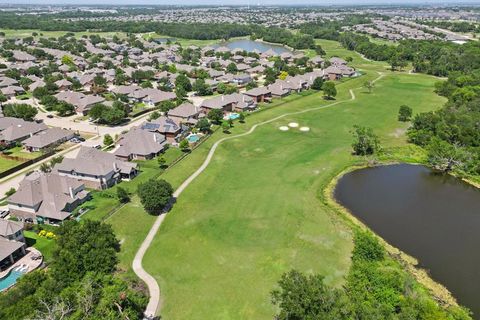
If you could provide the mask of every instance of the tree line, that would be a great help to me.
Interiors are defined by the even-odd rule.
[[[147,298],[140,284],[132,281],[127,282],[116,274],[118,260],[117,256],[120,246],[119,242],[116,238],[110,225],[88,220],[81,223],[73,220],[64,223],[55,231],[56,235],[53,259],[46,270],[37,270],[22,276],[14,287],[4,293],[0,294],[0,319],[87,319],[141,319],[147,302]]]
[[[412,125],[408,131],[408,137],[411,142],[424,147],[428,149],[428,159],[432,167],[442,171],[454,171],[461,174],[474,175],[480,175],[480,68],[466,73],[462,72],[454,72],[450,73],[448,80],[436,84],[436,92],[441,95],[447,97],[448,101],[441,110],[417,114],[412,121]]]
[[[354,234],[354,248],[352,254],[352,264],[343,286],[338,288],[327,285],[323,276],[316,274],[305,274],[295,270],[285,273],[281,278],[276,289],[271,294],[273,304],[279,308],[275,319],[281,320],[320,319],[325,320],[360,319],[390,319],[394,320],[407,319],[466,320],[471,318],[468,311],[464,308],[452,306],[450,307],[440,306],[410,274],[402,269],[399,263],[390,257],[374,235],[369,232],[357,230]]]

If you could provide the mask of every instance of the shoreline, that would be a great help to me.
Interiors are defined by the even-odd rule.
[[[425,165],[420,163],[411,163],[395,161],[384,161],[373,165],[366,164],[360,165],[352,165],[348,166],[332,178],[322,191],[322,194],[325,200],[326,205],[334,211],[334,214],[343,219],[346,224],[352,229],[357,228],[370,231],[379,241],[385,249],[390,257],[399,263],[405,271],[412,275],[418,283],[424,287],[440,305],[448,307],[451,306],[460,306],[451,292],[442,284],[431,277],[425,269],[420,268],[418,259],[409,255],[400,249],[390,244],[375,232],[367,225],[359,219],[347,208],[342,205],[335,199],[334,192],[339,180],[345,175],[354,171],[367,168],[374,167],[398,164]]]

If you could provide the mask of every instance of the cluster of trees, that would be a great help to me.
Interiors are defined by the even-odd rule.
[[[480,132],[479,128],[480,118],[480,68],[469,73],[455,72],[450,73],[448,80],[437,84],[437,93],[448,98],[447,102],[441,110],[416,115],[412,121],[412,125],[408,131],[409,140],[416,144],[427,148],[431,165],[438,170],[447,171],[453,170],[461,174],[480,174]]]
[[[5,117],[11,117],[20,118],[26,121],[33,121],[38,112],[38,110],[28,104],[16,103],[12,103],[14,104],[5,104],[3,107],[3,113]]]
[[[167,23],[151,21],[120,21],[110,20],[98,21],[80,19],[74,21],[65,19],[59,20],[54,17],[65,18],[61,15],[41,15],[28,17],[11,13],[0,13],[0,28],[13,29],[38,29],[42,31],[58,31],[81,32],[92,30],[111,32],[140,33],[154,32],[173,37],[204,40],[219,39],[228,39],[234,37],[246,36],[250,34],[252,27],[248,25],[235,24],[225,23],[221,24],[209,23]]]
[[[32,319],[140,319],[147,302],[145,294],[134,287],[135,283],[128,283],[114,274],[118,260],[117,255],[120,246],[110,225],[88,220],[82,223],[75,221],[68,221],[58,228],[54,252],[54,259],[47,270],[34,271],[19,278],[15,287],[0,295],[0,319]]]
[[[257,39],[261,39],[268,42],[284,44],[295,49],[314,49],[315,45],[313,36],[307,34],[297,33],[293,33],[287,29],[271,27],[271,28],[259,27],[255,27],[251,37],[253,40]]]
[[[0,13],[0,28],[11,29],[38,29],[44,31],[55,31],[84,32],[90,30],[109,32],[141,33],[154,32],[172,37],[191,39],[205,40],[222,39],[227,40],[234,37],[251,36],[254,38],[260,38],[266,41],[271,42],[284,44],[296,49],[314,49],[315,45],[312,35],[301,33],[294,33],[282,28],[269,28],[257,25],[249,25],[229,23],[169,23],[150,21],[120,21],[110,20],[98,21],[80,19],[76,20],[60,19],[65,17],[61,14],[44,16],[40,15],[30,17],[20,16],[10,13]],[[59,19],[54,19],[57,15]]]
[[[387,61],[394,70],[406,67],[407,63],[411,62],[415,72],[420,72],[440,76],[448,76],[452,71],[470,72],[475,69],[480,68],[480,44],[474,40],[462,45],[439,40],[403,40],[399,42],[397,46],[373,43],[367,36],[357,34],[349,32],[345,32],[340,35],[338,39],[343,46],[349,50],[354,50],[362,54],[367,58],[379,61]]]
[[[459,21],[433,20],[429,21],[425,20],[426,21],[422,20],[420,23],[428,25],[434,27],[439,27],[441,28],[450,30],[454,32],[466,33],[470,32],[475,33],[479,33],[480,31],[480,26],[474,23],[465,21]]]
[[[344,16],[342,20],[329,20],[312,23],[305,23],[299,28],[302,33],[311,35],[315,38],[320,39],[334,40],[338,41],[340,36],[342,27],[346,26],[350,26],[358,24],[366,24],[371,23],[371,17],[364,15],[357,15],[353,14]]]
[[[315,78],[311,88],[318,91],[323,90],[325,97],[325,99],[333,99],[337,94],[337,90],[334,82],[332,81],[324,81],[322,77],[319,77]]]
[[[52,95],[54,89],[50,89],[49,86],[37,87],[33,92],[34,97],[40,100],[41,104],[44,106],[47,111],[56,111],[59,116],[67,116],[73,114],[75,111],[75,107],[71,104],[64,101],[60,101]]]
[[[112,107],[109,107],[103,104],[96,104],[89,110],[88,114],[91,119],[98,121],[98,123],[103,124],[112,125],[116,125],[120,123],[124,120],[127,115],[128,111],[128,106],[119,101],[114,101]]]
[[[399,263],[390,258],[376,238],[371,233],[364,231],[356,231],[354,235],[354,249],[352,253],[352,264],[346,278],[346,282],[342,288],[334,288],[325,284],[324,277],[315,274],[307,275],[295,270],[290,271],[282,276],[278,284],[279,288],[272,292],[272,301],[280,310],[276,316],[277,320],[310,319],[338,320],[347,319],[413,319],[464,320],[471,319],[467,310],[457,307],[440,307],[407,272],[403,271]]]

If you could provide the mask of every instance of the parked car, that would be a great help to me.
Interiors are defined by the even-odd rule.
[[[9,212],[9,210],[0,210],[0,218],[6,218],[4,217],[8,216]]]
[[[50,119],[55,117],[51,114],[49,114],[48,113],[47,118],[51,118]]]

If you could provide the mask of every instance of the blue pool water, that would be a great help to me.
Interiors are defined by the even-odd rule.
[[[11,270],[5,278],[0,279],[0,292],[5,290],[7,289],[16,283],[17,279],[25,273],[21,271]]]
[[[230,113],[227,117],[227,119],[229,119],[233,120],[238,119],[240,115],[237,113]]]
[[[188,136],[187,139],[190,143],[194,143],[198,141],[199,141],[200,137],[200,136],[196,134],[192,134]]]

